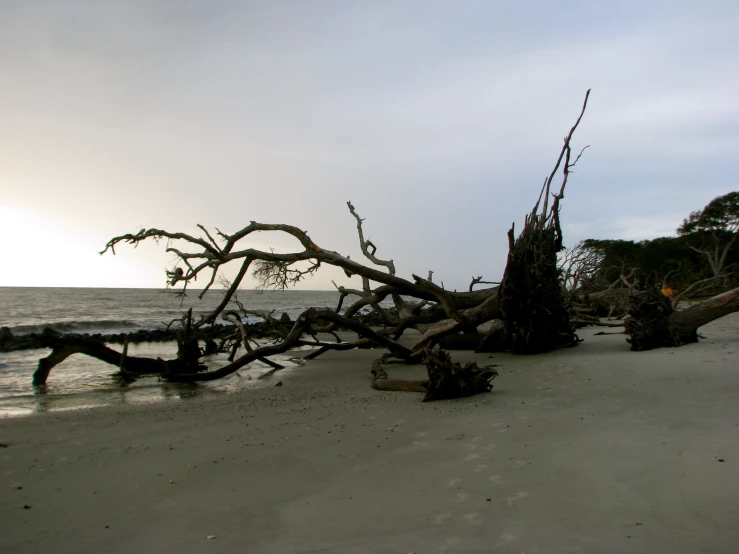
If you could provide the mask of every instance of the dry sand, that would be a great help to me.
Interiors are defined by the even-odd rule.
[[[264,388],[225,396],[149,406],[109,408],[0,421],[1,462],[0,551],[67,553],[320,553],[507,553],[626,553],[739,552],[739,313],[704,327],[705,341],[677,349],[632,354],[621,335],[593,336],[594,330],[583,330],[584,343],[576,348],[533,357],[455,353],[455,359],[500,364],[494,392],[465,399],[422,404],[418,394],[378,392],[369,387],[369,360],[379,355],[370,351],[331,353],[288,374],[272,376]],[[422,368],[394,368],[391,377],[422,377]]]

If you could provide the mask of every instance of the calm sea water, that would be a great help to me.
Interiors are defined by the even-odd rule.
[[[48,349],[0,353],[0,417],[22,415],[36,412],[74,409],[109,404],[141,403],[165,400],[182,400],[205,394],[223,394],[254,385],[255,379],[267,369],[261,362],[255,362],[228,378],[205,384],[177,384],[160,382],[156,377],[141,379],[123,388],[112,377],[117,368],[83,355],[73,355],[52,370],[44,390],[32,388],[31,378],[39,359],[49,354]],[[210,291],[203,300],[197,300],[198,290],[183,300],[166,291],[153,289],[28,288],[16,287],[0,287],[0,327],[8,327],[16,335],[39,332],[48,326],[60,332],[97,332],[110,333],[163,327],[192,307],[195,315],[207,313],[222,300],[219,290]],[[338,293],[330,291],[239,291],[238,298],[248,309],[273,311],[276,318],[284,311],[294,318],[308,307],[337,307]],[[129,346],[129,354],[167,358],[174,357],[177,349],[175,343],[154,343]],[[226,363],[225,355],[205,360],[209,367],[215,368]],[[283,365],[295,367],[287,354],[279,360]]]

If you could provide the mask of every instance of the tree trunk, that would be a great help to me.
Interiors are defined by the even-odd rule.
[[[625,321],[625,332],[630,336],[628,340],[633,351],[640,351],[663,347],[675,347],[698,341],[697,329],[714,320],[739,310],[739,288],[731,290],[681,311],[674,310],[670,300],[654,287],[642,291],[633,291],[630,298],[630,315]]]
[[[168,371],[176,370],[174,372],[195,373],[207,370],[207,367],[199,362],[202,352],[200,349],[197,335],[193,332],[192,321],[192,307],[187,312],[183,326],[178,330],[176,337],[178,348],[176,362],[172,368],[169,367],[170,363],[166,362]]]
[[[514,239],[513,228],[509,233],[510,246],[508,260],[500,294],[501,298],[500,305],[511,351],[520,354],[533,354],[551,351],[561,346],[577,344],[578,338],[574,333],[560,280],[560,274],[557,261],[557,254],[561,248],[561,240],[555,226],[539,227],[537,218],[531,218],[518,239]]]
[[[697,329],[710,322],[734,312],[739,311],[739,287],[719,295],[680,311],[673,312],[670,316],[670,325],[678,334],[684,343],[697,342]]]
[[[96,341],[81,339],[74,339],[59,337],[49,337],[46,345],[52,348],[52,352],[45,358],[40,359],[36,370],[33,375],[33,385],[44,385],[52,369],[72,354],[81,353],[95,358],[110,364],[120,367],[122,362],[122,354]],[[135,376],[162,374],[164,369],[163,360],[125,356],[124,362],[126,373]]]

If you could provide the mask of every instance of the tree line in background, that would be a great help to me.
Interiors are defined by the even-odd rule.
[[[739,190],[715,198],[702,210],[691,213],[677,229],[677,236],[638,241],[588,239],[563,252],[560,261],[564,285],[573,303],[575,311],[584,315],[621,317],[628,311],[628,290],[655,287],[659,289],[675,303],[685,299],[708,296],[739,285],[739,275],[736,270],[739,265]]]

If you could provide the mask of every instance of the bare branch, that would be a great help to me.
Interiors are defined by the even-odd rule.
[[[435,295],[448,317],[461,324],[465,325],[469,322],[466,317],[456,309],[453,301],[448,292],[441,287],[416,275],[412,275],[416,282],[420,286]]]
[[[501,283],[497,282],[492,282],[484,281],[482,280],[483,276],[482,275],[478,277],[472,277],[472,280],[469,286],[469,291],[472,292],[474,286],[478,284],[492,284],[497,285]]]
[[[244,260],[240,269],[233,282],[229,284],[225,292],[222,300],[217,307],[199,321],[196,325],[196,327],[212,323],[215,321],[218,316],[225,308],[231,300],[246,274],[253,259],[247,256]]]
[[[216,265],[213,268],[211,277],[208,283],[201,292],[198,296],[199,299],[202,299],[206,294],[213,284],[216,278],[218,269]]]
[[[570,144],[572,138],[584,115],[591,90],[587,90],[580,114],[578,118],[568,134],[564,139],[564,143],[557,161],[551,173],[544,183],[540,197],[544,194],[544,204],[541,211],[541,216],[540,224],[542,228],[550,217],[554,218],[557,229],[560,235],[558,210],[559,208],[559,201],[564,198],[564,192],[567,182],[570,170],[577,162],[585,149],[584,147],[573,164],[570,164],[571,149]],[[563,178],[559,192],[553,195],[554,200],[550,211],[548,211],[548,199],[552,183],[564,159],[565,162],[563,169]],[[530,216],[532,219],[538,217],[537,212],[539,201],[536,202],[535,207]]]
[[[231,311],[223,313],[223,319],[235,325],[239,330],[241,337],[241,341],[247,351],[250,352],[253,350],[249,342],[248,335],[246,329],[241,321],[238,313]],[[265,357],[259,357],[258,360],[268,365],[274,369],[283,369],[285,367]]]
[[[395,275],[396,271],[392,260],[380,260],[375,256],[376,248],[374,244],[368,240],[365,240],[363,234],[362,223],[363,219],[357,214],[354,207],[350,201],[346,203],[351,213],[357,221],[357,229],[361,250],[366,257],[375,264],[386,267],[391,275]],[[372,252],[368,251],[371,246]]]
[[[291,285],[295,285],[307,276],[311,275],[319,269],[321,264],[317,259],[305,270],[291,268],[294,262],[290,262],[270,260],[257,260],[252,274],[260,283],[260,288],[273,289],[286,289]]]
[[[197,228],[198,226],[206,235],[216,250],[219,251],[221,250],[220,247],[210,234],[208,230],[202,225],[201,224],[197,224]]]
[[[729,273],[726,273],[721,275],[715,276],[697,281],[691,284],[677,295],[671,299],[673,307],[677,307],[682,300],[689,297],[690,295],[697,294],[714,286],[717,282],[727,278],[733,274]]]
[[[266,345],[249,351],[233,362],[219,369],[207,372],[197,373],[179,373],[167,375],[168,380],[176,382],[191,382],[210,381],[230,375],[256,359],[285,352],[297,344],[303,334],[307,331],[311,324],[324,320],[337,323],[343,327],[353,331],[379,345],[388,348],[392,354],[398,357],[407,359],[413,357],[413,352],[406,347],[378,334],[368,327],[354,320],[346,318],[328,309],[309,308],[299,316],[290,332],[281,343]]]

